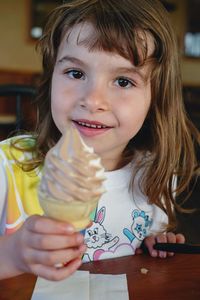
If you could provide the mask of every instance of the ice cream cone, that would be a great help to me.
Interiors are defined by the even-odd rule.
[[[38,193],[40,204],[46,216],[62,221],[70,222],[76,229],[78,231],[85,229],[90,223],[90,215],[97,205],[101,196],[104,191],[103,182],[105,179],[104,174],[104,170],[100,162],[100,158],[94,153],[93,149],[85,145],[78,132],[75,127],[69,126],[66,131],[66,132],[59,141],[46,155],[43,175],[38,189]]]
[[[68,222],[73,225],[77,232],[85,229],[90,222],[90,215],[97,205],[98,201],[98,199],[90,201],[84,202],[72,201],[74,202],[63,202],[48,198],[40,192],[39,200],[40,198],[40,204],[46,216],[48,216],[57,220]]]

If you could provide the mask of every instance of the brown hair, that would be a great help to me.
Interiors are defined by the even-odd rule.
[[[50,15],[39,45],[43,59],[43,73],[38,96],[39,116],[37,130],[37,149],[40,156],[38,163],[42,162],[47,151],[57,142],[61,135],[54,123],[51,114],[51,81],[58,50],[63,34],[71,30],[73,26],[81,22],[89,22],[94,26],[96,34],[90,40],[84,41],[90,49],[97,48],[107,51],[116,52],[132,61],[135,65],[139,67],[148,61],[147,52],[147,34],[152,37],[156,48],[150,58],[152,63],[151,82],[152,103],[148,115],[140,131],[128,144],[121,157],[121,165],[132,160],[136,152],[144,154],[138,162],[138,168],[145,170],[140,182],[144,193],[149,197],[149,202],[157,205],[167,212],[169,219],[169,227],[173,225],[174,219],[173,206],[178,207],[174,198],[174,192],[178,194],[185,190],[197,168],[193,140],[200,142],[198,132],[186,116],[182,98],[182,90],[178,54],[175,35],[169,21],[167,13],[159,1],[155,0],[70,0],[56,8]],[[174,174],[178,176],[178,183],[175,192],[173,188],[173,182]],[[142,49],[142,55],[137,52]]]

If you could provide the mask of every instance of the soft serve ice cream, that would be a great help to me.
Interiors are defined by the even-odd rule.
[[[42,179],[38,190],[39,200],[42,208],[47,216],[60,220],[69,222],[73,224],[77,230],[84,229],[90,222],[89,216],[96,206],[100,197],[104,191],[103,182],[105,179],[104,174],[104,170],[101,164],[100,159],[97,154],[94,153],[93,148],[87,146],[83,141],[77,129],[73,126],[69,126],[59,141],[46,155]]]

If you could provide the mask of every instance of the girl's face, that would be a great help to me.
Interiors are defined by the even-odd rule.
[[[68,122],[72,122],[76,127],[84,140],[88,145],[93,147],[96,153],[100,154],[104,167],[108,170],[114,170],[118,162],[122,152],[128,143],[139,131],[147,115],[150,106],[151,96],[150,80],[144,80],[148,72],[148,68],[146,65],[138,70],[130,61],[115,53],[106,52],[102,50],[94,50],[90,51],[86,45],[76,41],[81,41],[88,37],[92,37],[92,33],[95,34],[92,25],[88,24],[79,24],[73,28],[68,38],[68,32],[64,35],[58,50],[57,58],[52,78],[51,104],[52,114],[55,123],[60,132],[64,133],[67,126]],[[153,48],[152,43],[150,39],[150,48]]]

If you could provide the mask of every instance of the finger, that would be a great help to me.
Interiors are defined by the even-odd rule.
[[[144,243],[145,246],[148,250],[149,254],[153,257],[157,257],[158,255],[158,251],[153,248],[154,244],[155,246],[156,240],[154,236],[149,236],[145,238]]]
[[[166,234],[159,234],[158,236],[157,234],[156,241],[159,243],[165,243],[167,242],[167,238]],[[161,258],[166,258],[167,254],[167,252],[165,251],[158,251],[158,256]]]
[[[185,238],[183,234],[176,234],[176,242],[179,243],[185,243]]]
[[[172,243],[176,243],[176,235],[172,232],[168,232],[167,234],[166,232],[166,237],[167,241],[166,242]]]
[[[176,243],[176,235],[174,233],[170,232],[168,232],[167,234],[166,232],[167,242],[172,243]],[[167,252],[167,256],[174,256],[174,252]]]
[[[59,221],[43,216],[34,215],[30,217],[25,221],[24,226],[30,231],[39,233],[56,234],[73,234],[75,231],[74,227],[71,224],[64,222]]]
[[[85,246],[84,245],[77,248],[69,248],[64,250],[48,251],[42,251],[29,249],[26,254],[25,261],[27,265],[31,268],[32,265],[36,264],[40,264],[46,266],[54,266],[58,264],[63,264],[68,263],[74,259],[82,257],[83,254],[85,250]]]
[[[158,234],[156,237],[156,241],[159,243],[166,243],[167,241],[167,235],[165,234]]]
[[[72,235],[59,235],[45,234],[31,233],[31,238],[29,243],[29,247],[31,247],[35,249],[49,250],[64,249],[71,247],[77,247],[84,243],[84,238],[82,234],[78,233],[76,233]]]
[[[82,262],[80,258],[78,258],[68,263],[66,267],[60,268],[51,267],[38,264],[32,266],[32,273],[33,273],[38,276],[42,277],[48,280],[56,281],[61,280],[68,277],[74,273],[80,266]]]
[[[144,251],[140,248],[136,248],[135,253],[137,255],[144,253],[142,252]]]

